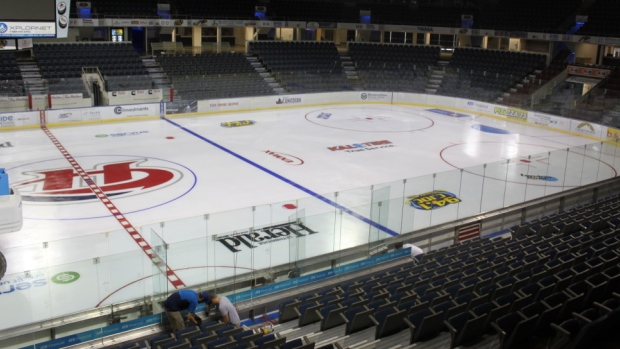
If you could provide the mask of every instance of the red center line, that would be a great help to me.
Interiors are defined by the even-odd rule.
[[[151,260],[153,264],[157,266],[161,273],[166,276],[169,281],[175,288],[184,287],[185,285],[179,278],[172,269],[169,268],[166,264],[143,238],[141,235],[117,208],[99,186],[98,187],[88,174],[69,153],[55,137],[47,127],[42,125],[42,129],[53,143],[83,180],[87,183],[90,189],[105,206],[119,223]]]

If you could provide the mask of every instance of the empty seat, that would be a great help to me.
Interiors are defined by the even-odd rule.
[[[522,313],[519,312],[515,313],[509,313],[499,318],[492,324],[499,336],[501,348],[506,349],[512,348],[533,338],[533,335],[537,321],[538,315],[534,315],[530,317],[524,317]]]

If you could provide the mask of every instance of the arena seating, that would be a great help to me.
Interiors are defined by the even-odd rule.
[[[579,342],[610,339],[614,333],[594,331],[593,325],[568,327],[561,324],[570,319],[598,321],[597,328],[612,325],[620,309],[620,260],[618,255],[620,244],[618,234],[620,198],[613,197],[512,228],[512,238],[477,239],[417,256],[415,264],[397,267],[389,271],[309,294],[304,294],[280,304],[279,313],[283,330],[300,327],[296,334],[314,333],[328,318],[328,314],[335,312],[344,314],[346,324],[333,326],[340,329],[340,336],[351,335],[372,327],[375,339],[393,336],[409,328],[409,343],[415,343],[427,341],[449,330],[451,337],[451,347],[474,343],[489,333],[498,333],[502,349],[544,338],[553,338],[553,330],[557,331],[555,342],[568,341],[575,345]],[[603,310],[593,314],[592,306]],[[315,320],[307,321],[309,314],[314,314]]]
[[[614,197],[511,227],[509,238],[476,239],[425,253],[392,269],[319,290],[300,293],[278,305],[279,325],[268,335],[257,329],[228,327],[218,322],[208,322],[171,334],[160,334],[114,347],[118,349],[155,348],[226,349],[230,348],[329,349],[364,343],[381,348],[414,345],[418,348],[456,347],[465,348],[521,348],[525,347],[574,348],[620,346],[616,328],[620,314],[620,198]],[[459,27],[462,13],[474,15],[474,28],[490,28],[520,36],[526,31],[564,34],[571,26],[582,2],[578,0],[500,0],[482,7],[434,7],[422,0],[415,6],[366,2],[362,4],[273,0],[267,4],[270,19],[359,23],[359,9],[372,10],[372,23]],[[567,50],[545,67],[544,56],[508,51],[457,48],[443,69],[444,75],[436,94],[494,101],[517,83],[522,85],[501,103],[518,106],[534,91],[566,68]],[[130,44],[81,43],[77,44],[35,44],[34,54],[51,93],[85,92],[80,68],[98,66],[111,90],[148,89],[153,85],[144,66]],[[156,59],[172,81],[177,99],[212,99],[274,94],[274,90],[241,53],[209,54],[158,55]],[[261,42],[249,43],[249,52],[256,56],[290,94],[350,90],[336,46],[326,42]],[[439,47],[369,43],[349,43],[348,51],[365,89],[424,93],[440,58]],[[613,125],[620,126],[620,70],[615,70],[610,78],[569,116]],[[194,18],[253,19],[256,1],[189,0],[172,2],[173,12]],[[590,17],[576,35],[620,36],[620,28],[615,23],[618,0],[597,0],[584,13]],[[157,17],[157,0],[113,1],[93,2],[94,13],[112,17]],[[24,95],[23,81],[13,53],[0,53],[0,97]]]
[[[0,52],[0,96],[20,96],[24,94],[23,83],[17,61],[13,52]]]
[[[566,61],[567,57],[571,54],[570,51],[565,50],[558,53],[552,60],[549,65],[539,71],[536,71],[530,75],[515,88],[516,92],[511,92],[510,96],[502,100],[502,103],[507,105],[519,107],[528,107],[521,105],[526,99],[530,98],[531,94],[534,92],[567,68],[568,63]]]
[[[333,42],[318,42],[314,41],[302,42],[289,42],[251,41],[249,47],[249,52],[257,56],[266,68],[271,71],[284,89],[292,93],[305,93],[350,90],[350,86],[343,69],[341,60],[336,47]]]
[[[404,92],[414,92],[423,93],[427,86],[430,75],[429,68],[437,64],[440,50],[439,46],[424,46],[360,43],[349,43],[349,53],[357,71],[365,87],[370,90],[386,91],[390,90]]]
[[[226,98],[243,97],[274,94],[273,90],[246,58],[245,54],[237,53],[205,53],[197,55],[185,54],[156,56],[156,59],[173,83],[174,90],[177,98],[190,100],[195,99]]]
[[[609,78],[603,81],[595,88],[591,90],[587,98],[581,99],[574,109],[571,109],[561,114],[572,118],[595,122],[615,126],[620,126],[620,70],[611,66],[612,72]]]
[[[444,95],[476,99],[486,101],[494,101],[516,83],[521,81],[536,70],[544,68],[545,64],[545,56],[538,54],[521,53],[513,51],[485,50],[469,48],[456,48],[448,66],[450,69],[446,70],[446,75],[440,89],[439,93]]]
[[[514,348],[535,347],[540,343],[551,343],[551,348],[579,348],[618,345],[620,339],[613,329],[620,315],[620,207],[620,196],[612,196],[598,201],[512,227],[509,237],[477,238],[415,256],[411,260],[377,273],[308,292],[302,292],[278,305],[278,323],[270,334],[263,332],[260,321],[254,328],[229,326],[215,321],[205,321],[198,327],[190,327],[172,334],[160,334],[121,345],[115,349],[142,348],[246,348],[329,348],[371,343],[378,348],[389,348],[396,344],[414,344],[421,348],[455,347],[464,348]]]
[[[42,77],[48,81],[50,86],[58,85],[62,91],[69,92],[73,86],[80,86],[72,82],[82,78],[82,67],[97,67],[108,84],[107,89],[111,91],[143,89],[152,89],[152,81],[140,57],[133,49],[131,43],[70,43],[55,44],[34,44],[34,54],[40,68]]]

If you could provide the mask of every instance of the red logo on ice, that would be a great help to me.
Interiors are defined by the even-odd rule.
[[[125,195],[159,187],[166,184],[174,179],[174,172],[160,168],[138,167],[138,160],[106,164],[99,169],[86,171],[86,175],[90,177],[108,197]],[[35,187],[32,191],[25,190],[21,198],[25,201],[39,202],[60,201],[74,201],[93,200],[98,198],[82,180],[79,174],[72,168],[31,172],[39,178],[18,183],[15,187],[20,188]]]

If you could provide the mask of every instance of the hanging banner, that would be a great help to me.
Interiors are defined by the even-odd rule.
[[[611,72],[611,70],[607,69],[596,68],[584,66],[569,65],[567,68],[568,75],[569,74],[582,76],[600,78],[604,78],[608,76]]]

